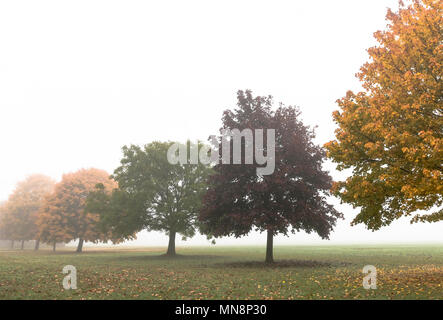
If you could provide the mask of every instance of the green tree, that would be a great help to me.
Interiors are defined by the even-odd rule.
[[[206,181],[211,169],[208,165],[200,163],[195,164],[185,163],[170,164],[167,156],[169,148],[175,143],[172,142],[152,142],[142,147],[134,145],[122,147],[124,156],[121,161],[121,166],[116,169],[112,177],[118,184],[119,188],[113,191],[111,195],[107,195],[101,186],[88,198],[88,207],[91,211],[100,213],[103,228],[112,232],[114,237],[133,238],[136,233],[144,229],[165,232],[169,237],[167,255],[173,256],[176,254],[175,245],[176,234],[181,234],[183,238],[192,237],[198,228],[197,223],[197,216],[201,206],[201,199],[206,189]],[[190,149],[197,145],[189,143],[180,147]]]

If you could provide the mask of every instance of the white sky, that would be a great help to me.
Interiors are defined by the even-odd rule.
[[[221,124],[222,111],[235,105],[235,94],[238,89],[252,89],[255,94],[272,94],[276,101],[301,106],[305,123],[318,126],[318,142],[323,143],[333,139],[334,126],[330,113],[337,108],[335,100],[343,96],[348,89],[358,90],[360,86],[354,75],[367,59],[366,49],[375,44],[372,33],[384,28],[386,7],[397,8],[397,0],[275,1],[108,1],[1,1],[0,2],[0,181],[0,200],[5,200],[18,181],[33,173],[43,173],[60,180],[61,174],[85,167],[98,167],[112,172],[119,164],[121,156],[120,148],[125,144],[141,144],[156,140],[206,139],[210,134],[216,134]],[[345,214],[346,220],[339,223],[329,242],[323,241],[316,235],[297,234],[288,238],[278,237],[275,244],[318,243],[443,242],[442,223],[410,225],[405,219],[377,232],[366,231],[363,226],[350,227],[349,223],[357,212],[349,206],[338,206]],[[166,237],[160,234],[143,232],[134,245],[166,245]],[[218,244],[263,244],[266,235],[252,234],[242,239],[221,239]],[[208,244],[204,237],[195,237],[186,244]]]

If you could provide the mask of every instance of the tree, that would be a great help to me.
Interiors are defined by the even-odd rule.
[[[46,197],[45,201],[39,221],[41,239],[48,243],[53,243],[55,248],[55,243],[60,242],[66,242],[78,239],[77,253],[82,251],[84,241],[97,242],[101,241],[105,242],[110,238],[108,234],[99,228],[99,215],[86,210],[86,201],[90,192],[95,191],[96,185],[99,184],[110,191],[118,186],[111,178],[106,171],[92,168],[93,169],[82,169],[76,172],[63,175],[62,180],[55,186],[55,190],[50,196]]]
[[[108,197],[100,190],[90,196],[89,207],[93,210],[102,214],[104,224],[117,236],[128,238],[133,237],[136,232],[146,229],[166,232],[170,238],[166,255],[176,256],[175,243],[176,235],[181,234],[184,238],[194,236],[197,227],[196,222],[197,215],[201,205],[201,198],[206,188],[206,178],[210,171],[207,165],[200,163],[195,164],[185,163],[170,164],[167,156],[169,148],[175,143],[171,142],[152,142],[142,147],[133,145],[122,147],[124,156],[121,161],[121,166],[116,169],[112,177],[118,182],[119,188]],[[194,148],[195,144],[180,145],[185,148]]]
[[[11,219],[9,219],[8,214],[7,205],[7,201],[3,201],[0,205],[0,240],[10,240],[11,242],[11,249],[13,249],[15,240],[14,239],[11,226]]]
[[[329,157],[338,164],[338,170],[352,169],[352,175],[345,181],[338,182],[334,187],[334,193],[343,201],[361,209],[352,224],[365,223],[369,229],[376,230],[402,216],[416,215],[411,221],[436,221],[443,220],[442,202],[443,116],[442,94],[443,86],[441,79],[443,58],[442,1],[423,0],[414,2],[407,7],[400,3],[400,10],[396,13],[389,10],[387,14],[388,25],[386,31],[378,31],[374,35],[380,45],[368,49],[371,60],[362,66],[361,71],[357,75],[366,91],[355,94],[350,91],[338,101],[341,111],[334,111],[333,118],[339,127],[336,131],[336,139],[325,145]],[[431,210],[437,208],[434,212],[422,215],[416,211],[423,210]]]
[[[6,225],[5,224],[4,216],[6,213],[6,201],[2,201],[1,203],[0,201],[0,240],[11,240],[11,244],[12,242],[12,241],[10,237],[8,235],[8,230]]]
[[[241,133],[246,129],[275,129],[275,155],[269,158],[275,160],[275,168],[272,174],[263,175],[257,174],[257,168],[261,167],[256,151],[260,149],[270,155],[271,140],[265,139],[261,146],[255,136],[253,148],[255,152],[252,163],[245,162],[246,152],[242,154],[241,164],[234,164],[233,156],[234,152],[230,152],[230,163],[219,162],[214,168],[215,173],[209,179],[209,189],[205,196],[200,216],[203,231],[211,236],[217,237],[233,235],[239,237],[247,234],[252,230],[267,232],[266,262],[273,263],[273,237],[280,233],[287,235],[289,231],[293,233],[300,230],[304,230],[309,233],[315,231],[323,238],[327,238],[341,214],[325,201],[332,183],[332,178],[321,168],[325,153],[322,148],[313,144],[314,132],[299,120],[300,113],[298,109],[281,105],[275,112],[271,110],[273,104],[272,97],[253,97],[251,91],[237,91],[238,109],[225,111],[222,118],[223,124],[221,131],[238,129]],[[222,134],[219,138],[219,150],[223,150],[222,144],[225,138]],[[246,150],[246,139],[241,139],[242,150]],[[230,139],[230,150],[233,151],[234,139]]]
[[[4,227],[11,240],[17,240],[21,241],[21,247],[23,250],[25,240],[36,240],[35,250],[39,249],[39,235],[37,223],[38,216],[40,212],[44,198],[48,194],[53,190],[55,182],[49,177],[37,173],[26,178],[25,180],[18,183],[13,193],[9,196],[8,200],[4,206],[4,213],[2,217]]]

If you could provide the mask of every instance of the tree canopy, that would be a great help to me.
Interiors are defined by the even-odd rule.
[[[233,164],[233,152],[230,153],[231,160],[229,164],[221,161],[214,167],[214,174],[209,177],[209,189],[205,196],[200,216],[203,232],[215,237],[230,236],[240,237],[254,230],[267,232],[267,245],[266,262],[273,262],[273,236],[280,233],[286,234],[301,230],[318,233],[322,238],[327,238],[341,214],[325,201],[332,184],[332,179],[327,172],[322,169],[322,163],[325,157],[325,150],[313,143],[314,133],[309,127],[303,125],[300,119],[300,111],[294,107],[281,105],[276,111],[272,110],[273,102],[272,97],[253,96],[251,91],[238,91],[237,95],[238,101],[236,110],[225,110],[222,120],[223,125],[220,131],[230,130],[261,129],[275,129],[275,168],[272,174],[264,175],[258,174],[256,169],[262,167],[255,153],[251,165],[245,161],[245,154],[241,155],[243,160],[240,164]],[[264,144],[259,146],[255,136],[254,149],[261,148],[269,155],[270,142],[265,134]],[[246,140],[242,138],[242,150],[246,150]],[[224,137],[220,135],[219,139],[221,151]],[[229,147],[233,150],[233,139]]]
[[[338,170],[352,169],[352,175],[345,181],[338,182],[334,187],[334,192],[343,201],[361,209],[352,223],[365,223],[368,228],[376,230],[402,216],[415,215],[412,221],[443,221],[443,212],[441,208],[443,201],[442,163],[443,155],[443,108],[442,101],[443,85],[441,80],[443,56],[443,5],[441,1],[425,0],[417,1],[408,6],[401,5],[398,12],[388,11],[387,16],[389,23],[386,31],[378,31],[374,35],[379,44],[369,49],[370,61],[364,64],[357,75],[365,90],[356,94],[350,91],[338,101],[341,110],[334,112],[333,117],[339,127],[336,131],[336,139],[325,145],[332,160],[338,163]],[[428,214],[420,214],[418,210],[427,210]]]
[[[109,176],[108,172],[93,168],[90,169],[82,169],[76,172],[63,175],[62,180],[56,184],[54,192],[46,197],[38,223],[40,231],[40,238],[47,243],[64,242],[79,239],[77,251],[81,253],[84,241],[97,242],[110,240],[110,235],[99,228],[100,215],[86,210],[86,201],[90,192],[95,191],[98,184],[102,185],[109,192],[118,186]]]
[[[36,240],[36,249],[38,249],[39,241],[39,232],[37,222],[42,205],[45,196],[52,192],[54,187],[55,183],[51,178],[40,174],[29,175],[25,180],[18,183],[15,189],[3,206],[3,213],[0,218],[3,232],[3,237],[12,240],[18,240],[22,241],[29,240]]]
[[[145,229],[165,232],[169,236],[168,255],[175,255],[175,239],[177,234],[187,237],[193,236],[198,228],[197,217],[201,204],[201,198],[206,189],[206,179],[210,171],[209,166],[202,163],[193,164],[189,163],[181,163],[173,164],[168,161],[167,152],[174,142],[153,142],[141,147],[134,145],[122,147],[123,157],[121,161],[121,166],[116,169],[112,177],[118,182],[119,189],[114,191],[110,196],[106,196],[102,190],[98,190],[88,199],[88,205],[91,209],[102,214],[105,229],[110,230],[117,236],[132,238],[135,233]],[[189,142],[183,147],[189,150],[193,144]]]

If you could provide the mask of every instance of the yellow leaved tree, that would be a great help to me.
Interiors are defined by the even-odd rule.
[[[378,31],[374,35],[379,44],[369,49],[370,61],[364,64],[357,75],[365,91],[357,93],[349,92],[338,103],[341,110],[334,112],[333,117],[339,127],[336,131],[336,140],[327,143],[328,156],[338,163],[338,170],[352,169],[352,174],[347,180],[336,183],[333,188],[334,193],[344,201],[362,209],[352,223],[364,223],[369,228],[375,230],[402,216],[414,215],[412,222],[421,221],[443,221],[442,200],[443,183],[442,176],[443,142],[443,86],[441,77],[443,58],[443,2],[432,0],[416,0],[407,5],[400,2],[399,12],[387,11],[388,26],[386,31]]]
[[[92,168],[90,169],[82,169],[76,172],[63,175],[62,179],[55,187],[55,191],[45,199],[45,202],[38,222],[42,241],[53,244],[55,249],[55,243],[60,242],[67,242],[78,239],[77,253],[82,251],[84,241],[96,242],[103,241],[107,241],[110,237],[107,232],[102,230],[99,226],[100,215],[86,211],[86,201],[91,191],[95,191],[97,185],[102,185],[107,191],[111,191],[117,187],[117,183],[109,177],[108,172],[101,170]]]

